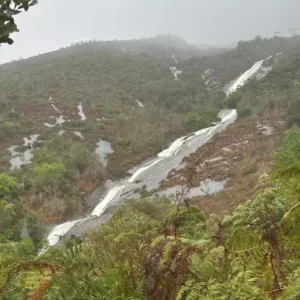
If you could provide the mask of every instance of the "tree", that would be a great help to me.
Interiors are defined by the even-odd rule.
[[[8,201],[12,200],[17,193],[19,189],[19,184],[16,178],[11,176],[9,176],[3,173],[0,173],[0,199],[8,200]]]
[[[60,163],[51,163],[53,164],[44,163],[34,169],[36,177],[36,187],[38,191],[46,191],[50,192],[50,194],[54,193],[63,183],[63,179],[64,179],[66,173],[66,169],[64,165]]]
[[[0,242],[15,238],[18,234],[17,233],[19,228],[16,225],[16,216],[15,218],[16,213],[15,209],[15,205],[11,203],[9,203],[3,200],[0,200]]]
[[[10,35],[15,32],[19,31],[17,26],[14,21],[14,16],[20,13],[24,10],[26,11],[30,8],[28,7],[35,5],[39,1],[35,0],[1,0],[0,3],[0,44],[4,43],[11,44],[14,42],[11,38]]]

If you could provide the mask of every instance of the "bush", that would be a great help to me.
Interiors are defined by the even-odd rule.
[[[47,164],[59,163],[64,165],[69,176],[70,177],[75,177],[79,174],[76,173],[82,174],[88,169],[89,165],[94,164],[93,154],[91,150],[87,146],[87,145],[80,141],[72,141],[61,136],[58,136],[47,142],[40,148],[35,152],[33,161],[38,164],[48,163]]]
[[[3,173],[0,173],[0,199],[10,200],[15,197],[19,189],[19,183],[17,179],[15,177],[9,176]]]
[[[21,227],[20,220],[20,214],[19,216],[16,207],[16,205],[12,204],[0,199],[0,243],[6,240],[19,240],[20,236],[20,231]]]
[[[238,117],[242,117],[240,118],[246,117],[251,115],[251,113],[252,113],[250,108],[244,108],[240,110],[238,110]]]
[[[35,173],[40,177],[45,179],[46,180],[59,180],[63,177],[66,172],[65,166],[63,164],[59,163],[51,163],[53,164],[44,163],[44,164],[40,166],[35,168]]]
[[[48,141],[34,153],[33,162],[39,164],[48,163],[50,164],[56,162],[62,163],[64,160],[67,155],[68,157],[68,152],[71,146],[72,145],[70,140],[62,136],[56,136],[56,137]]]
[[[226,103],[225,103],[228,108],[232,109],[236,109],[238,105],[238,104],[242,99],[242,94],[240,92],[236,91],[236,92],[230,94],[226,99]]]
[[[286,117],[288,125],[291,126],[295,125],[300,126],[300,100],[299,98],[295,98],[288,108],[287,113],[287,117]]]
[[[131,140],[127,139],[128,138],[123,138],[119,137],[118,139],[117,137],[117,143],[119,146],[123,146],[126,147],[130,145],[131,144]]]
[[[294,128],[287,131],[283,140],[282,150],[276,155],[275,160],[275,164],[274,169],[276,173],[294,172],[298,175],[300,167],[300,128]]]
[[[90,152],[84,144],[78,143],[74,143],[71,147],[69,152],[69,156],[66,162],[67,169],[71,170],[73,169],[77,171],[81,174],[86,170],[91,161],[91,154]]]
[[[184,122],[185,126],[188,131],[194,131],[202,129],[211,126],[212,122],[217,120],[217,112],[215,111],[203,111],[198,113],[196,112],[191,112],[186,114],[184,118]]]
[[[32,213],[30,213],[26,218],[27,231],[33,242],[37,247],[44,237],[45,229],[38,217],[38,216]]]
[[[246,117],[251,115],[252,113],[252,111],[250,107],[249,106],[248,102],[246,100],[242,100],[244,101],[241,101],[238,105],[237,109],[238,117]]]
[[[1,124],[0,125],[0,140],[3,140],[5,138],[14,136],[17,132],[19,127],[17,124],[10,122],[5,122]]]
[[[60,163],[53,163],[51,164],[45,163],[40,166],[36,167],[34,170],[36,178],[35,177],[34,183],[36,190],[36,191],[41,192],[47,192],[46,191],[51,194],[56,193],[60,188],[60,187],[63,183],[62,181],[66,174],[66,169],[64,165]]]

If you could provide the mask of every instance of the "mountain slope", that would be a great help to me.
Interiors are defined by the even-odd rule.
[[[43,55],[43,59],[39,57],[0,67],[1,103],[3,109],[1,114],[2,122],[13,122],[17,128],[13,138],[17,142],[25,136],[36,133],[48,136],[57,133],[59,129],[74,132],[81,132],[84,136],[88,143],[96,145],[97,141],[100,137],[112,141],[118,154],[118,146],[117,139],[123,137],[122,148],[126,143],[134,155],[139,155],[141,148],[150,150],[141,158],[145,158],[159,150],[176,136],[186,132],[183,122],[182,113],[202,107],[214,107],[209,100],[212,96],[209,92],[205,92],[203,103],[197,103],[196,93],[201,91],[196,82],[187,86],[187,80],[175,81],[170,67],[177,64],[170,51],[168,58],[142,53],[136,53],[128,54],[121,51],[112,52],[98,45],[98,44],[79,45],[48,55]],[[71,120],[54,128],[45,128],[44,124],[54,124],[50,117],[58,118],[61,114],[65,120]],[[77,107],[80,102],[83,106],[84,112],[87,118],[83,123],[79,119]],[[120,168],[124,171],[130,167],[132,163],[121,162]],[[147,127],[139,126],[142,120],[146,121]],[[59,59],[53,59],[56,54],[62,55]],[[12,143],[12,137],[9,137],[7,142]],[[116,158],[118,165],[121,159]],[[184,48],[183,53],[189,49]],[[53,104],[57,109],[53,110]],[[138,103],[143,104],[143,108]]]
[[[0,77],[0,158],[1,170],[8,174],[0,173],[0,296],[6,299],[41,298],[90,299],[203,299],[296,299],[300,297],[299,282],[299,163],[300,132],[297,127],[287,132],[280,150],[271,162],[271,151],[278,149],[285,125],[284,116],[290,125],[300,125],[300,62],[299,37],[287,38],[275,38],[239,43],[237,48],[209,56],[184,59],[187,50],[180,40],[176,46],[179,52],[174,56],[161,46],[153,53],[120,48],[119,42],[113,42],[116,52],[107,43],[79,45],[40,57],[2,66]],[[174,206],[170,199],[151,197],[140,179],[155,165],[157,170],[152,175],[158,183],[175,164],[178,169],[171,171],[161,187],[176,187],[178,205]],[[37,258],[38,250],[43,248],[44,226],[77,218],[81,220],[67,222],[55,227],[49,238],[51,245],[59,241],[61,236],[71,236],[62,249],[52,248]],[[227,184],[228,190],[195,199],[191,203],[189,193],[194,188],[202,192],[202,182],[208,179],[222,180],[222,189]],[[118,196],[126,192],[127,183],[139,188],[128,191],[140,195],[139,199],[117,209],[107,224],[111,211],[101,215],[104,210],[117,204]],[[132,176],[116,184],[105,179],[121,177],[134,164],[157,153],[171,141],[184,134],[167,149],[132,171]],[[89,210],[86,204],[87,195],[101,185],[96,201],[107,195],[94,212],[95,216],[81,219]],[[212,124],[216,119],[217,111],[224,107],[237,108],[240,119],[225,132],[220,133],[225,122],[227,126],[236,119],[236,109],[223,117],[223,123]],[[200,150],[185,158],[184,147],[190,153],[209,140],[213,134],[217,135]],[[192,203],[205,206],[206,215]],[[140,42],[123,42],[129,47]],[[10,162],[21,168],[10,169]],[[96,231],[87,233],[89,229],[99,227]],[[159,162],[167,163],[159,169]]]
[[[286,60],[285,64],[290,64],[293,54],[298,52],[299,37],[265,39],[257,38],[252,41],[240,43],[236,49],[212,51],[210,56],[202,56],[204,52],[180,39],[169,36],[135,41],[90,42],[63,49],[26,60],[0,66],[0,150],[0,170],[16,176],[23,185],[21,192],[27,210],[35,212],[49,222],[54,222],[81,214],[87,210],[85,201],[90,193],[107,179],[115,179],[124,176],[129,169],[167,147],[169,143],[179,137],[211,125],[217,118],[217,113],[224,105],[226,85],[243,73],[259,60],[266,60],[274,70],[282,70],[284,61],[275,59],[279,51],[286,51],[283,56]],[[249,86],[261,84],[253,81]],[[44,184],[49,185],[49,190],[44,188]]]

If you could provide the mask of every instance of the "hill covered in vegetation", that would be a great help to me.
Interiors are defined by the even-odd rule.
[[[53,223],[87,211],[86,198],[98,186],[104,183],[106,179],[115,179],[125,175],[130,168],[160,151],[178,136],[199,128],[207,126],[217,119],[217,113],[222,104],[222,93],[206,90],[196,81],[190,82],[188,78],[180,75],[179,62],[184,58],[203,54],[200,50],[173,36],[159,37],[153,39],[125,42],[87,42],[36,57],[0,66],[1,95],[0,100],[1,111],[0,122],[0,171],[16,176],[22,185],[21,191],[23,203],[28,210],[36,213],[47,222]],[[100,160],[96,150],[100,141],[111,142],[111,148],[108,161]],[[194,115],[189,115],[192,110],[198,119],[197,124],[193,121]],[[47,182],[47,190],[41,187]],[[40,167],[46,172],[37,172]],[[41,173],[48,178],[41,179]],[[130,49],[124,52],[121,48]],[[65,183],[58,186],[58,182]],[[68,190],[64,189],[68,183]]]
[[[19,190],[22,205],[28,212],[36,214],[47,223],[54,223],[77,215],[81,215],[88,210],[86,200],[91,192],[108,179],[121,178],[132,167],[162,150],[177,137],[208,126],[217,119],[217,112],[223,107],[236,107],[242,115],[249,114],[250,105],[254,114],[266,114],[271,110],[284,108],[287,99],[276,100],[277,105],[267,104],[265,88],[272,85],[273,76],[286,76],[287,84],[276,85],[276,98],[285,88],[290,94],[293,83],[289,77],[297,73],[297,64],[292,63],[297,55],[299,40],[297,36],[292,38],[276,37],[269,39],[256,38],[247,42],[240,42],[235,49],[210,49],[202,50],[175,36],[159,36],[151,39],[124,41],[102,42],[92,41],[78,44],[50,53],[0,66],[0,81],[1,87],[0,104],[1,108],[0,123],[0,171],[17,178],[21,186]],[[254,80],[244,88],[234,93],[224,102],[227,85],[259,60],[265,60],[272,72],[260,81]],[[95,152],[99,145],[103,145],[101,141],[112,143],[107,153]],[[252,88],[251,101],[240,99],[241,95],[248,98]],[[258,93],[262,86],[263,102]],[[259,108],[251,104],[257,101]],[[286,68],[292,68],[294,73],[289,72]]]
[[[255,116],[279,117],[290,126],[299,124],[299,37],[263,39],[259,37],[249,42],[240,42],[236,49],[203,51],[177,38],[169,36],[140,41],[118,42],[88,42],[26,60],[0,66],[0,171],[0,295],[7,299],[210,299],[295,299],[299,296],[297,223],[298,211],[298,153],[300,134],[297,128],[287,132],[280,152],[275,156],[270,174],[262,176],[251,194],[253,199],[240,199],[235,203],[246,203],[237,208],[231,206],[231,216],[205,214],[183,198],[176,208],[168,199],[145,198],[133,201],[117,210],[110,222],[81,239],[72,237],[64,249],[53,249],[36,258],[44,242],[45,224],[52,224],[84,214],[89,210],[86,201],[89,194],[108,179],[121,178],[133,166],[157,153],[179,136],[210,126],[217,118],[217,112],[224,107],[237,108],[240,117]],[[252,80],[226,98],[227,85],[259,61],[266,72]],[[106,148],[106,156],[96,151],[98,143]],[[192,177],[185,171],[187,188],[191,187]]]

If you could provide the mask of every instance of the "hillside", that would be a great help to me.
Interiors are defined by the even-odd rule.
[[[173,55],[181,60],[196,57],[224,52],[227,49],[222,49],[214,47],[194,45],[190,44],[180,37],[172,35],[157,35],[156,37],[150,38],[127,40],[101,41],[84,41],[72,44],[71,46],[59,49],[59,50],[43,54],[27,59],[1,65],[1,70],[9,71],[10,70],[19,70],[26,67],[26,66],[35,65],[45,62],[50,62],[62,60],[71,55],[90,54],[97,53],[102,51],[117,54],[125,54],[134,55],[143,54],[154,55],[154,56],[171,60]]]
[[[143,51],[124,53],[120,51],[111,51],[109,43],[94,42],[78,45],[34,58],[2,66],[0,70],[2,114],[2,122],[14,123],[16,134],[14,138],[16,142],[32,134],[39,134],[51,136],[59,131],[58,129],[45,128],[44,123],[53,124],[50,116],[57,118],[62,114],[64,119],[60,122],[71,120],[63,124],[59,124],[60,129],[73,132],[81,132],[89,145],[96,144],[101,137],[112,142],[115,153],[109,162],[108,169],[116,175],[124,173],[131,166],[157,152],[177,135],[181,134],[186,131],[183,122],[183,113],[202,107],[215,108],[210,103],[211,93],[205,93],[205,103],[198,104],[195,97],[201,90],[196,83],[191,84],[188,80],[175,81],[170,68],[176,65],[177,56],[169,50],[185,53],[190,50],[181,46],[176,48],[171,44],[172,48],[165,50],[159,39],[156,47],[169,54],[167,58],[165,52],[162,57],[154,50],[151,55]],[[77,106],[81,102],[83,106],[84,112],[87,118],[84,123],[80,121]],[[118,155],[120,151],[124,151],[124,144],[136,159],[131,161],[122,154]],[[140,124],[140,120],[148,120],[144,123],[150,126],[134,128],[136,124]],[[149,149],[146,154],[142,152],[145,148]],[[52,104],[59,110],[54,110]],[[8,136],[10,146],[12,141]],[[5,138],[1,139],[7,145]],[[182,42],[186,48],[187,43]],[[54,100],[49,103],[48,99]]]
[[[297,127],[284,132],[287,128],[299,125],[300,105],[299,89],[300,75],[300,37],[278,37],[240,42],[235,49],[202,49],[174,36],[158,36],[151,39],[105,42],[90,41],[27,59],[0,66],[0,295],[4,299],[159,299],[295,299],[299,298],[299,153],[300,133]],[[51,231],[47,241],[58,248],[48,248],[45,238],[54,224],[60,224]],[[92,198],[96,198],[96,207],[90,215]]]
[[[264,70],[282,70],[285,64],[289,64],[299,44],[299,37],[263,39],[258,37],[253,41],[239,43],[236,49],[209,49],[204,51],[175,36],[158,36],[152,39],[127,41],[99,42],[95,41],[77,44],[54,52],[0,66],[0,104],[1,108],[0,123],[0,171],[16,176],[23,185],[21,192],[23,204],[27,211],[36,213],[48,223],[55,223],[86,212],[88,208],[86,201],[92,191],[108,179],[114,180],[123,177],[130,168],[158,153],[178,137],[208,126],[217,119],[217,113],[224,105],[226,86],[233,80],[259,60],[264,60],[268,64]],[[227,100],[224,106],[235,107]],[[246,86],[250,86],[260,84],[265,81],[260,81]],[[284,50],[284,55],[276,55]]]
[[[56,223],[61,220],[85,213],[88,209],[86,201],[90,193],[107,179],[118,179],[125,175],[130,168],[159,152],[177,137],[198,128],[207,126],[217,118],[217,113],[221,105],[222,97],[215,98],[215,91],[202,91],[202,87],[196,81],[191,83],[174,70],[182,59],[196,55],[202,56],[202,51],[179,38],[170,36],[159,36],[153,39],[113,42],[87,42],[25,60],[11,63],[0,66],[0,105],[1,109],[0,122],[0,171],[16,176],[24,184],[21,192],[24,205],[27,211],[37,213],[46,223]],[[200,121],[196,126],[186,120],[190,111],[196,111]],[[56,172],[57,179],[51,179],[51,172]],[[200,93],[203,100],[198,102]],[[52,171],[52,167],[59,168]],[[43,188],[46,183],[48,188]]]

